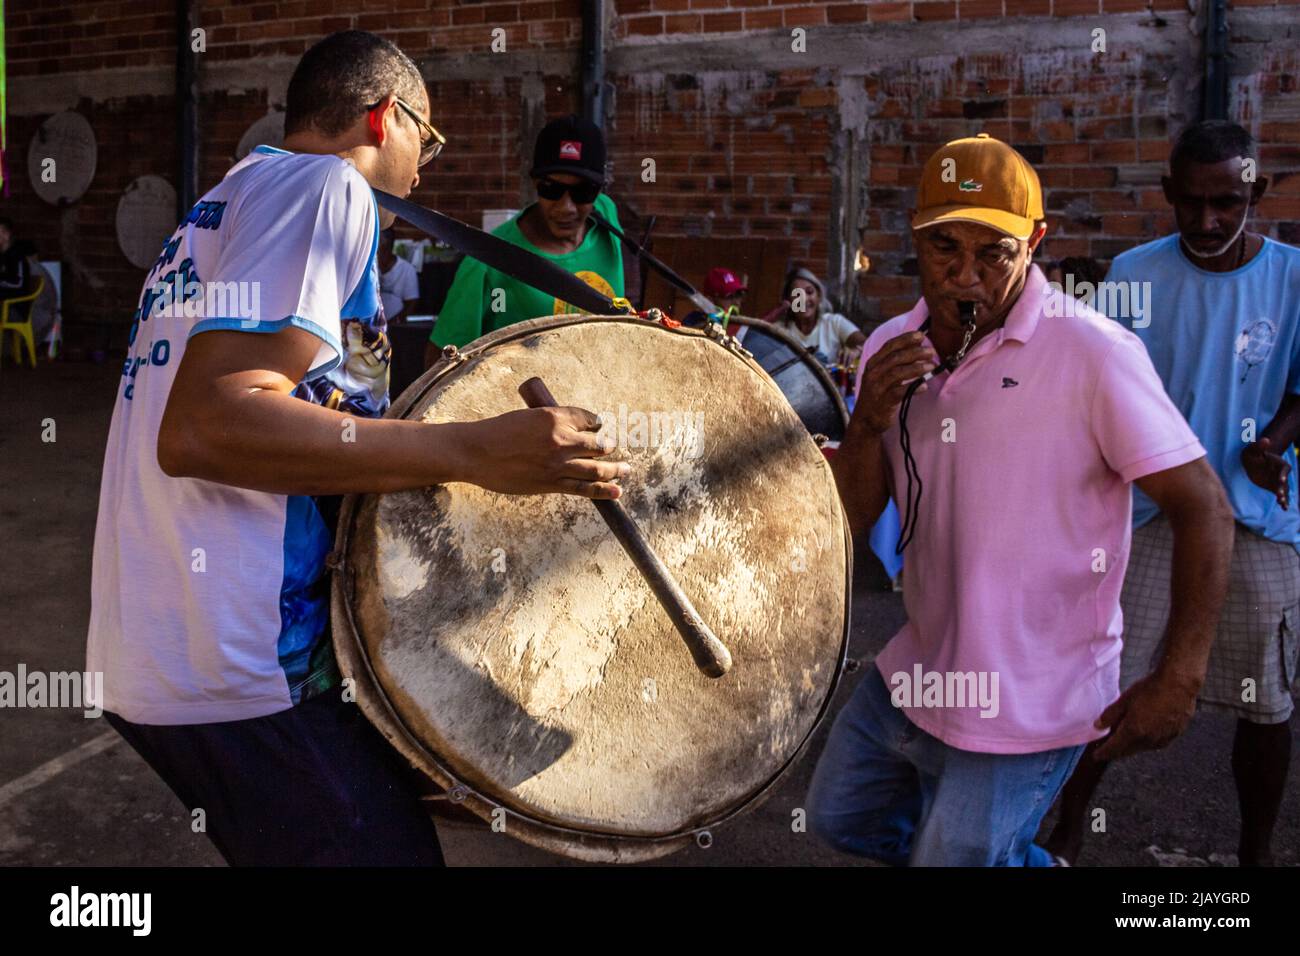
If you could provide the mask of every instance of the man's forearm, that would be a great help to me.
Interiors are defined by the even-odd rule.
[[[855,537],[867,533],[884,509],[889,497],[889,491],[886,478],[883,436],[866,425],[864,421],[856,415],[850,424],[845,437],[830,462],[837,487],[852,533]]]
[[[186,424],[163,421],[158,450],[159,464],[169,476],[198,478],[248,489],[281,494],[342,494],[356,492],[386,492],[458,480],[473,426],[459,423],[433,425],[409,421],[372,419],[336,412],[272,389],[251,389],[235,398],[214,404],[220,411]]]
[[[1285,396],[1277,413],[1259,436],[1270,439],[1273,450],[1278,454],[1282,454],[1300,439],[1300,396],[1294,395]]]
[[[1172,599],[1170,618],[1166,630],[1166,648],[1156,670],[1165,676],[1198,690],[1204,680],[1209,654],[1227,591],[1234,532],[1234,520],[1226,500],[1221,498],[1204,507],[1189,507],[1168,515],[1174,538],[1171,587]]]

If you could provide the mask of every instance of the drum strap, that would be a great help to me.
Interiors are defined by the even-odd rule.
[[[612,300],[573,274],[529,251],[443,214],[395,196],[379,189],[373,189],[378,204],[432,237],[481,262],[560,300],[594,315],[608,315],[633,311],[625,299]]]
[[[695,305],[711,316],[721,311],[714,303],[696,289],[685,279],[614,225],[601,214],[593,210],[589,216],[621,240],[650,266],[671,284],[687,295]]]

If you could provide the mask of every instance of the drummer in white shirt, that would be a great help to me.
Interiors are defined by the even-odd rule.
[[[378,252],[378,263],[380,274],[380,292],[385,316],[389,324],[402,322],[416,305],[419,297],[418,276],[413,265],[393,252],[395,236],[392,228],[381,231]]]
[[[831,311],[821,280],[808,269],[799,267],[789,271],[783,288],[782,303],[764,317],[803,344],[822,365],[829,366],[837,363],[845,352],[860,348],[865,341],[865,335],[851,320],[841,314]]]

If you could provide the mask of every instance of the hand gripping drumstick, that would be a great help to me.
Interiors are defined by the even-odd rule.
[[[642,575],[685,642],[699,670],[707,676],[718,679],[732,666],[732,658],[726,647],[710,630],[651,546],[644,534],[618,500],[592,500],[594,505],[629,557]],[[517,390],[530,408],[554,407],[558,404],[541,379],[534,377],[524,382]]]

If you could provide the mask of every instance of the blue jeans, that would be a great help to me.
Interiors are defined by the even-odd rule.
[[[875,665],[870,667],[837,717],[815,771],[808,797],[808,821],[813,832],[837,849],[892,865],[933,866],[1051,866],[1051,856],[1032,842],[1042,820],[1082,754],[1083,745],[1021,755],[979,753],[953,748],[913,724],[891,701],[889,689]]]

